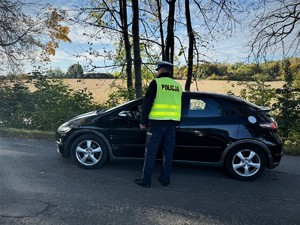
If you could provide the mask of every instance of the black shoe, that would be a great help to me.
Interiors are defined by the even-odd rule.
[[[143,183],[142,179],[134,179],[134,183],[140,186],[148,188],[150,187],[150,184],[148,183]]]
[[[162,186],[166,187],[171,183],[165,183],[160,180],[162,179],[158,179]]]

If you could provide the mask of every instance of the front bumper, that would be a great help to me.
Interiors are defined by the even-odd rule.
[[[65,141],[66,137],[66,136],[58,132],[56,132],[56,148],[58,153],[63,157],[68,157],[69,155],[67,154]]]
[[[63,156],[64,156],[64,146],[62,142],[60,141],[62,140],[58,140],[57,142],[56,140],[57,152]]]

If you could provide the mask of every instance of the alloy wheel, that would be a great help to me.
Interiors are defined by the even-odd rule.
[[[245,149],[247,150],[243,150],[239,151],[233,156],[232,161],[232,167],[235,172],[236,173],[241,176],[244,177],[250,177],[256,174],[259,170],[261,166],[261,161],[260,157],[255,151],[249,150]]]
[[[98,163],[101,159],[103,154],[101,146],[96,142],[93,140],[84,140],[77,145],[75,152],[77,160],[83,165],[86,166],[92,166]]]

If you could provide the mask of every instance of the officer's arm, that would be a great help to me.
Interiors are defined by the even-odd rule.
[[[142,106],[142,110],[140,124],[141,124],[140,127],[143,128],[144,128],[147,123],[148,119],[148,117],[150,113],[154,100],[156,97],[157,88],[157,84],[155,80],[154,80],[150,83],[144,98],[143,101]]]

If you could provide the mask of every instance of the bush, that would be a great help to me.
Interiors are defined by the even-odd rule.
[[[299,126],[300,120],[300,92],[298,88],[293,88],[294,82],[294,74],[291,69],[291,62],[287,59],[283,61],[282,70],[281,72],[284,78],[285,82],[282,88],[274,90],[269,87],[271,86],[265,84],[267,77],[263,75],[255,75],[256,81],[251,83],[243,82],[238,82],[238,85],[246,86],[240,91],[240,97],[248,100],[258,105],[271,107],[273,110],[274,116],[278,122],[279,132],[282,138],[287,149],[295,149],[300,146],[300,130]],[[232,92],[227,94],[233,94]]]
[[[2,97],[0,104],[0,122],[4,126],[19,128],[43,130],[55,130],[60,124],[74,116],[85,112],[94,110],[101,107],[98,105],[94,104],[92,95],[85,90],[74,91],[66,85],[64,85],[62,80],[48,80],[42,77],[34,81],[26,81],[34,84],[36,91],[30,92],[22,80],[6,81],[1,81],[0,85],[1,89],[0,93]]]
[[[7,125],[13,127],[17,127],[24,128],[26,123],[24,122],[25,118],[29,118],[31,113],[29,112],[32,107],[31,100],[31,94],[27,87],[26,87],[22,81],[18,80],[9,81],[7,80],[2,80],[0,83],[0,88],[1,86],[0,93],[1,98],[0,105],[0,124]]]
[[[247,100],[260,106],[266,106],[271,107],[273,101],[275,101],[276,93],[275,94],[275,89],[271,88],[270,89],[271,85],[268,85],[264,82],[266,81],[266,77],[262,75],[257,75],[255,76],[256,80],[255,82],[238,82],[236,85],[246,87],[241,89],[239,96],[240,97]],[[231,92],[227,92],[227,94],[231,94],[233,95],[234,94],[230,91]],[[232,84],[232,87],[234,87],[234,84]]]
[[[285,141],[289,141],[294,144],[296,141],[299,146],[300,144],[299,138],[300,130],[299,126],[300,118],[300,91],[293,88],[294,78],[294,74],[291,68],[291,64],[289,59],[283,60],[282,70],[282,74],[284,78],[285,82],[282,88],[276,90],[277,94],[277,100],[273,107],[277,110],[277,119],[278,123],[281,128],[281,134]]]

